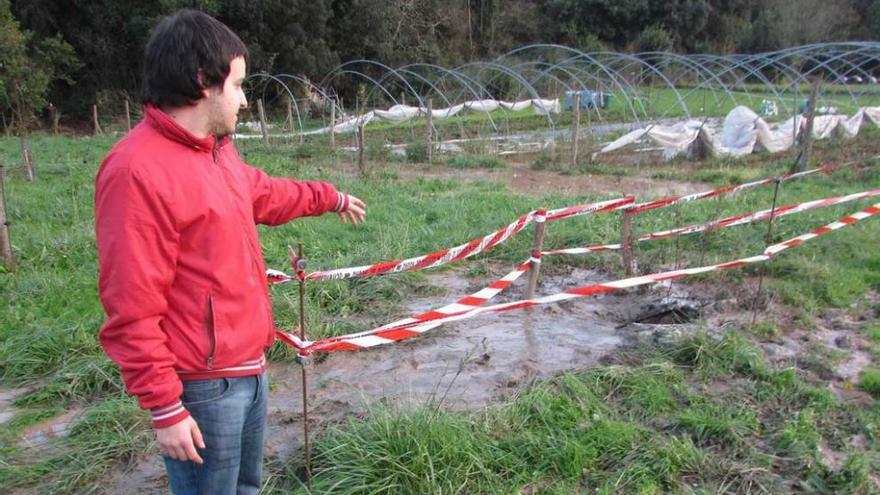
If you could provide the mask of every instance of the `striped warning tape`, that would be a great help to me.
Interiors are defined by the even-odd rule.
[[[646,234],[637,237],[637,241],[642,242],[657,239],[670,238],[682,235],[715,230],[760,221],[768,220],[772,217],[776,218],[814,209],[831,206],[880,195],[880,189],[846,195],[777,207],[774,211],[769,209],[751,213],[732,216],[707,223],[682,227],[674,229]],[[611,250],[620,250],[623,246],[619,243],[585,247],[550,250],[542,252],[543,255],[572,255]]]
[[[766,248],[763,253],[759,255],[707,266],[669,271],[580,287],[545,297],[510,302],[449,312],[432,312],[424,313],[415,322],[403,323],[391,323],[370,331],[311,342],[297,339],[289,334],[280,335],[281,339],[299,350],[300,355],[307,355],[318,351],[323,352],[356,350],[402,340],[423,333],[420,327],[429,326],[433,328],[441,324],[465,319],[488,313],[497,313],[554,303],[576,298],[597,295],[622,289],[661,282],[713,271],[730,269],[769,260],[774,255],[824,234],[853,224],[880,212],[880,202],[820,228]]]
[[[452,248],[445,249],[429,254],[402,260],[398,259],[368,265],[313,272],[304,276],[309,280],[330,280],[372,276],[418,270],[435,267],[458,261],[486,251],[505,241],[520,231],[533,221],[552,221],[587,214],[606,211],[621,210],[634,214],[659,208],[714,197],[780,181],[784,181],[806,176],[820,172],[830,172],[840,165],[827,164],[817,168],[801,172],[775,177],[738,185],[731,185],[689,195],[664,198],[636,205],[632,196],[596,203],[578,205],[550,210],[543,215],[538,210],[527,213],[506,227],[493,233]],[[275,270],[267,270],[267,280],[270,284],[283,283],[298,279],[294,276]],[[592,248],[581,248],[596,251],[608,249],[619,249],[619,247],[610,247],[596,246]]]
[[[449,305],[408,318],[395,321],[371,330],[339,337],[328,338],[314,343],[310,343],[309,352],[329,352],[354,349],[348,349],[348,342],[354,339],[360,339],[359,342],[369,342],[375,345],[397,341],[423,333],[441,324],[429,323],[430,320],[447,315],[461,313],[480,306],[486,303],[508,287],[523,274],[529,270],[531,265],[531,259],[521,264],[508,274],[486,287]],[[284,341],[299,349],[304,347],[303,341],[293,333],[286,333],[276,329],[276,334]]]
[[[715,197],[730,193],[733,193],[760,186],[772,184],[778,181],[785,181],[814,174],[820,172],[829,172],[838,167],[832,164],[827,164],[817,168],[801,172],[788,174],[778,177],[771,177],[752,182],[736,185],[730,185],[708,191],[701,192],[688,195],[669,197],[633,205],[625,210],[629,213],[638,213],[660,208],[693,201]]]
[[[370,265],[313,272],[305,275],[305,280],[330,280],[372,276],[418,270],[436,267],[459,261],[489,250],[516,234],[532,222],[541,222],[574,216],[614,210],[634,202],[634,197],[623,197],[594,203],[579,205],[551,211],[539,210],[529,212],[507,226],[493,233],[472,240],[464,244],[425,255],[401,260],[391,260]],[[283,283],[297,279],[277,270],[267,270],[267,278],[270,283]]]

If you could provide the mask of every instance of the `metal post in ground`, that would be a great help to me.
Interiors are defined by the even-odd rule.
[[[427,98],[427,105],[426,118],[427,122],[426,135],[427,139],[426,140],[426,156],[428,164],[432,163],[433,153],[433,130],[432,107],[432,98]]]
[[[309,429],[307,375],[307,365],[310,364],[309,359],[298,354],[297,360],[302,367],[302,394],[303,416],[304,448],[304,461],[307,485],[311,494],[311,455],[309,435]],[[289,247],[291,258],[291,263],[294,270],[299,281],[299,304],[300,328],[299,337],[302,341],[306,341],[305,291],[305,276],[306,262],[304,256],[304,251],[303,244],[300,242],[299,247],[298,254],[294,252],[292,247]]]
[[[768,228],[765,243],[765,248],[771,245],[772,239],[772,231],[779,189],[782,181],[778,176],[775,180],[774,196],[772,202],[770,217],[768,221]],[[753,315],[751,324],[755,326],[763,283],[764,273],[767,267],[762,267],[759,274],[759,280],[753,304]]]
[[[526,293],[526,299],[531,299],[535,296],[535,292],[540,272],[540,266],[543,248],[543,242],[545,234],[546,214],[546,210],[541,209],[536,212],[534,219],[535,221],[535,227],[534,236],[530,251],[530,267],[528,283]]]
[[[262,137],[262,144],[269,144],[269,139],[266,118],[262,99],[261,98],[257,100],[258,115],[260,124],[260,126]]]
[[[6,211],[6,204],[4,184],[4,168],[2,162],[0,162],[0,255],[10,270],[15,269],[15,261],[12,249],[9,227],[9,223]]]

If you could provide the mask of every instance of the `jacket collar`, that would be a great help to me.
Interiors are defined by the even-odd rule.
[[[209,135],[204,138],[199,138],[195,136],[176,122],[167,114],[157,107],[151,104],[146,104],[146,120],[149,125],[165,137],[169,139],[199,151],[206,152],[210,152],[214,149],[215,145],[219,148],[227,144],[230,140],[230,136],[224,136],[218,141],[214,135]]]

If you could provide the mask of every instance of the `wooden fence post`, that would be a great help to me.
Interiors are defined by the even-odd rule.
[[[810,159],[813,141],[813,128],[816,109],[816,102],[818,95],[821,79],[819,76],[814,76],[812,83],[810,96],[808,101],[807,116],[807,120],[803,138],[801,141],[801,146],[796,159],[792,165],[790,172],[795,173],[804,170]]]
[[[634,215],[626,210],[622,210],[621,235],[622,259],[626,276],[631,277],[635,275],[636,271],[636,262],[633,250],[632,219]]]
[[[578,160],[578,145],[580,121],[580,93],[576,92],[573,97],[574,113],[572,128],[572,168],[576,168]]]
[[[0,162],[0,255],[10,270],[15,269],[15,261],[12,249],[9,228],[9,222],[7,216],[4,182],[4,168],[2,162]]]
[[[357,133],[358,141],[358,167],[362,178],[366,175],[365,152],[365,126],[362,122],[358,126],[358,135]]]
[[[27,137],[24,132],[23,127],[20,131],[20,145],[24,164],[27,176],[27,180],[30,182],[34,181],[35,177],[35,169],[29,144]]]
[[[292,97],[288,95],[286,102],[287,118],[288,127],[287,125],[287,131],[293,132],[294,128],[292,107],[293,103],[292,101]]]
[[[49,103],[49,107],[50,117],[52,125],[52,131],[54,135],[58,135],[58,128],[59,120],[60,116],[58,111],[54,104]]]
[[[336,107],[337,105],[335,100],[331,100],[331,105],[330,128],[330,138],[331,148],[335,148],[335,131],[334,127],[336,123]]]
[[[124,108],[126,117],[127,129],[130,133],[131,129],[131,121],[130,104],[128,98],[124,99]]]
[[[535,221],[535,227],[534,236],[530,252],[530,267],[529,276],[526,293],[526,299],[530,299],[534,298],[539,274],[540,276],[541,253],[543,249],[543,242],[545,234],[545,222],[546,211],[542,209],[537,211]]]
[[[93,125],[94,135],[100,135],[104,133],[101,127],[98,118],[97,104],[92,104],[92,113]]]
[[[427,144],[426,152],[426,156],[428,164],[432,163],[433,153],[433,130],[432,107],[432,98],[428,98],[427,103],[427,111],[426,115],[427,125],[426,134],[427,138],[426,146]]]
[[[258,115],[260,123],[260,127],[262,136],[262,144],[269,144],[269,139],[267,126],[264,108],[262,99],[261,98],[257,100],[258,110]]]

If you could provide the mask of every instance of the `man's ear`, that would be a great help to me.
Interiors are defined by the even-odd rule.
[[[209,93],[210,88],[205,84],[205,80],[204,73],[200,68],[197,73],[197,83],[200,89],[200,92],[203,98],[207,98],[210,94]]]

